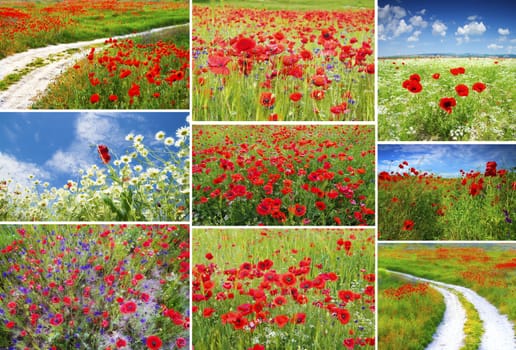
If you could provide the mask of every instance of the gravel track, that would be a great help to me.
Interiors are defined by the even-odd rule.
[[[481,339],[479,350],[516,350],[516,341],[513,323],[504,315],[500,314],[498,310],[484,298],[480,296],[473,290],[460,286],[422,278],[408,274],[392,271],[388,271],[408,279],[430,283],[432,285],[438,288],[452,289],[462,294],[476,309],[483,324],[484,333]],[[443,347],[429,347],[426,349],[460,349],[460,346],[452,348],[447,345],[457,342],[455,338],[459,338],[458,333],[452,333],[446,341],[439,341]],[[439,335],[438,333],[441,326],[457,329],[459,327],[458,318],[454,321],[447,321],[445,316],[434,337],[434,341],[431,346]],[[446,305],[448,311],[448,301]],[[460,327],[462,330],[463,323]]]

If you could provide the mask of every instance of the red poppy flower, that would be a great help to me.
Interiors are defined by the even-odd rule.
[[[260,104],[266,107],[273,107],[275,102],[275,96],[273,93],[269,92],[262,92],[261,96],[260,97]]]
[[[420,84],[418,80],[409,80],[407,84],[406,85],[406,89],[411,92],[413,93],[417,93],[421,92],[423,88],[421,84]]]
[[[410,75],[409,79],[415,81],[420,82],[421,79],[419,74],[413,74],[411,75]]]
[[[175,343],[178,348],[182,348],[186,346],[186,340],[184,338],[180,337],[181,338],[177,338]]]
[[[375,72],[375,67],[374,63],[367,65],[366,68],[366,72],[369,74],[374,74]]]
[[[295,285],[296,281],[296,276],[292,273],[288,272],[280,276],[280,278],[281,282],[286,286],[291,286]]]
[[[480,82],[475,82],[472,87],[476,92],[480,93],[486,89],[486,85],[484,83]]]
[[[411,220],[405,220],[403,224],[402,230],[405,231],[409,231],[413,230],[414,226],[414,222]]]
[[[483,184],[479,182],[480,183],[472,183],[470,186],[469,192],[472,197],[476,196],[481,193],[483,186]]]
[[[321,211],[326,209],[326,204],[324,202],[320,201],[316,201],[315,204],[317,208],[317,209],[321,210]]]
[[[465,72],[465,68],[461,67],[457,67],[459,68],[454,68],[450,69],[451,74],[455,75],[464,74]]]
[[[324,98],[325,94],[326,93],[322,90],[313,90],[310,95],[311,97],[312,98],[316,100],[322,100]]]
[[[462,84],[458,84],[455,88],[456,91],[459,96],[468,96],[469,92],[469,88],[466,85]]]
[[[453,113],[452,112],[452,109],[455,105],[456,107],[456,102],[455,98],[451,97],[445,97],[440,99],[440,108],[447,112],[449,114]]]
[[[229,70],[226,66],[231,60],[230,58],[222,56],[208,56],[208,60],[207,61],[209,70],[214,73],[216,74],[227,75],[231,72]]]
[[[126,346],[127,344],[127,343],[124,339],[120,338],[116,341],[116,344],[117,348],[121,348]]]
[[[299,204],[295,204],[294,206],[289,208],[290,209],[288,210],[296,216],[300,217],[306,214],[306,206]]]
[[[484,176],[489,176],[491,177],[496,176],[497,172],[496,167],[497,167],[497,163],[494,161],[490,161],[486,163],[486,170]]]
[[[96,94],[92,94],[90,98],[90,102],[93,104],[99,102],[100,98],[99,94],[95,93]]]
[[[432,76],[432,78],[436,80],[440,78],[440,74],[438,73],[434,73]]]
[[[337,318],[341,323],[342,324],[346,324],[350,321],[351,317],[351,316],[348,310],[344,309],[338,309],[337,312]]]
[[[302,97],[302,94],[298,92],[295,92],[290,95],[290,100],[294,102],[298,102]]]
[[[304,313],[296,313],[292,318],[292,323],[297,324],[304,324],[306,319],[306,314]]]
[[[140,96],[140,86],[138,84],[134,83],[132,83],[131,87],[128,91],[128,94],[131,98],[135,96]]]
[[[233,46],[238,52],[247,51],[251,50],[256,47],[256,42],[251,38],[242,37],[237,40]]]
[[[108,147],[104,145],[100,144],[102,145],[98,145],[97,148],[99,155],[103,163],[106,164],[111,160],[111,156],[110,156]]]
[[[63,323],[64,319],[63,320],[63,315],[58,313],[53,317],[49,321],[52,326],[58,326]]]
[[[147,337],[146,342],[147,348],[153,350],[161,349],[162,343],[161,339],[157,336],[152,335],[152,336]]]
[[[137,306],[134,302],[130,301],[125,303],[120,306],[120,311],[124,314],[128,314],[136,312],[137,308]]]
[[[108,101],[114,102],[118,100],[118,96],[113,94],[111,94],[108,99],[110,100]]]
[[[281,328],[285,326],[288,322],[289,321],[289,317],[285,315],[279,315],[274,318],[274,322]]]

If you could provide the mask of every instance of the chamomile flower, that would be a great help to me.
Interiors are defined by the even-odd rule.
[[[188,136],[189,134],[189,128],[185,126],[180,128],[176,131],[176,137],[179,138],[184,138]]]
[[[163,131],[158,131],[155,135],[155,139],[158,141],[160,141],[164,139],[165,137],[165,132]]]
[[[132,133],[128,133],[130,134],[126,135],[125,140],[128,141],[132,141],[134,138],[134,134]]]
[[[144,136],[140,134],[135,136],[134,137],[134,143],[136,143],[137,144],[142,142],[144,138]]]
[[[170,146],[174,145],[175,140],[171,137],[167,137],[164,141],[164,143],[166,146]]]

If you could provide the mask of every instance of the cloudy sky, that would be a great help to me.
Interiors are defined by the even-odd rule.
[[[403,171],[397,166],[404,161],[409,162],[409,167],[413,167],[421,171],[426,171],[446,177],[456,177],[460,176],[460,170],[468,171],[472,170],[484,172],[487,161],[494,161],[498,164],[498,169],[509,169],[516,166],[516,144],[414,144],[380,144],[378,150],[378,172],[384,171],[391,172]]]
[[[514,15],[516,8],[516,2],[512,0],[421,0],[417,1],[403,0],[378,0],[378,21],[379,57],[397,55],[409,55],[427,53],[443,53],[460,54],[464,53],[497,55],[511,53],[516,54],[516,38],[514,24]]]
[[[96,112],[70,113],[28,112],[26,113],[0,113],[0,180],[10,178],[27,187],[31,182],[27,175],[32,175],[43,182],[47,181],[52,186],[61,187],[69,180],[78,181],[78,169],[86,169],[95,164],[102,166],[96,147],[99,143],[107,145],[112,154],[123,155],[132,144],[124,139],[128,133],[142,134],[146,145],[158,144],[154,137],[159,130],[174,138],[178,128],[187,125],[186,118],[188,113],[102,113]]]

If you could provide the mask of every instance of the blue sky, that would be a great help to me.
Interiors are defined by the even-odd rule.
[[[124,139],[128,133],[140,134],[144,136],[143,144],[156,145],[164,141],[155,141],[155,134],[159,131],[164,131],[166,135],[176,139],[176,129],[189,124],[186,120],[188,113],[165,113],[147,112],[143,113],[81,112],[72,113],[40,112],[27,112],[25,113],[0,113],[0,179],[12,178],[25,187],[30,185],[32,181],[27,178],[30,173],[43,182],[49,182],[52,187],[62,187],[69,180],[77,181],[79,177],[77,170],[89,168],[92,164],[103,165],[98,155],[96,145],[101,144],[107,145],[111,154],[122,155],[133,144]]]
[[[456,177],[460,176],[460,169],[467,171],[473,170],[484,172],[487,161],[495,161],[498,165],[498,169],[509,169],[516,166],[516,144],[395,144],[380,144],[378,147],[378,172],[385,171],[392,172],[403,171],[397,167],[401,162],[406,161],[409,163],[409,167],[413,167],[421,171],[426,171],[446,177]]]
[[[460,54],[465,53],[498,55],[516,53],[516,42],[514,14],[516,13],[516,0],[421,0],[417,1],[405,0],[378,0],[378,42],[379,57],[397,55],[409,55],[427,53],[443,53]]]

